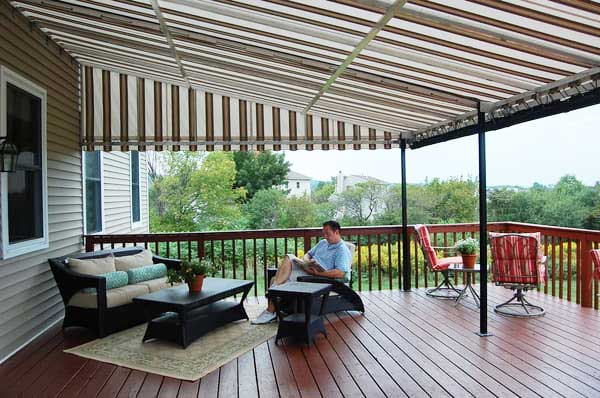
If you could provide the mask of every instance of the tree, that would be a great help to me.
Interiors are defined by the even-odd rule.
[[[165,154],[166,171],[164,175],[156,176],[149,193],[150,201],[150,227],[152,232],[163,231],[181,231],[220,230],[240,227],[241,210],[238,201],[245,196],[245,190],[233,187],[235,179],[235,165],[231,154],[223,152],[215,152],[208,155],[192,152],[170,152]]]
[[[311,196],[311,201],[315,204],[314,208],[316,213],[315,217],[319,220],[324,220],[322,221],[333,219],[336,213],[336,204],[331,200],[335,190],[335,182],[331,181],[329,182],[319,182],[316,187]]]
[[[287,182],[287,175],[289,171],[290,164],[286,161],[283,153],[279,154],[267,151],[265,152],[254,152],[250,151],[244,152],[234,152],[233,157],[235,161],[236,169],[235,187],[240,188],[244,188],[247,194],[245,200],[251,200],[258,191],[285,185]]]
[[[317,211],[317,205],[311,202],[308,197],[302,196],[304,197],[295,197],[285,198],[282,204],[280,217],[276,227],[281,228],[304,228],[308,227],[321,226],[322,222]]]
[[[374,181],[366,181],[368,182],[359,183],[349,188],[340,194],[336,195],[335,202],[337,206],[337,210],[342,213],[345,225],[366,225],[373,215],[382,208],[384,194],[387,187]]]
[[[285,193],[278,189],[272,188],[258,191],[251,200],[247,202],[244,208],[248,226],[251,229],[272,229],[277,228],[281,214],[281,208],[285,199]]]

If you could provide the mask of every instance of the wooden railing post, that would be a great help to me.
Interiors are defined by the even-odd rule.
[[[90,252],[94,251],[94,242],[92,237],[88,236],[84,236],[85,244],[85,250],[86,252]]]
[[[303,237],[304,250],[304,254],[305,254],[310,250],[311,246],[311,238],[309,234],[307,233],[305,233]]]
[[[593,305],[593,274],[592,261],[590,251],[592,248],[592,242],[588,239],[582,239],[581,244],[581,268],[580,266],[581,273],[580,277],[581,285],[581,306],[591,308]]]

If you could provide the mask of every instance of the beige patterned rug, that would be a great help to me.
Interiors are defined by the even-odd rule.
[[[251,325],[249,321],[237,321],[223,326],[201,337],[184,349],[175,344],[159,340],[153,340],[142,344],[142,338],[146,329],[146,323],[132,328],[64,351],[79,356],[142,371],[185,380],[194,381],[200,378],[257,346],[275,335],[277,330],[277,324],[273,323],[266,325]],[[254,319],[265,307],[254,304],[244,304],[250,319]]]

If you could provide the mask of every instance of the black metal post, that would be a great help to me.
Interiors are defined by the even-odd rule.
[[[478,333],[481,336],[489,336],[487,326],[487,310],[487,282],[488,278],[487,271],[487,202],[486,179],[486,159],[485,136],[485,113],[481,110],[481,102],[478,107],[478,121],[477,126],[479,158],[479,206],[480,228],[480,329]]]
[[[406,148],[406,139],[400,139],[401,157],[401,180],[402,188],[401,192],[402,208],[402,235],[403,239],[402,243],[403,261],[403,291],[410,291],[411,287],[410,250],[410,243],[407,220],[407,193],[406,170],[406,160],[405,156]]]

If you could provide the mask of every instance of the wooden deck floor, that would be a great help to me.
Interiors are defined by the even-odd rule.
[[[363,293],[366,314],[344,313],[328,316],[328,338],[320,337],[311,348],[288,345],[275,346],[272,339],[196,382],[187,382],[119,367],[63,353],[63,349],[88,341],[89,337],[71,332],[64,334],[56,327],[0,366],[0,396],[5,397],[157,397],[342,397],[463,396],[492,397],[531,396],[600,397],[600,313],[541,294],[531,293],[530,300],[546,307],[547,315],[542,318],[525,320],[500,317],[490,311],[489,327],[494,336],[483,339],[474,334],[478,327],[478,314],[470,300],[455,308],[451,302],[429,298],[421,288],[410,293],[396,291]],[[509,290],[490,286],[490,305],[510,297]]]

